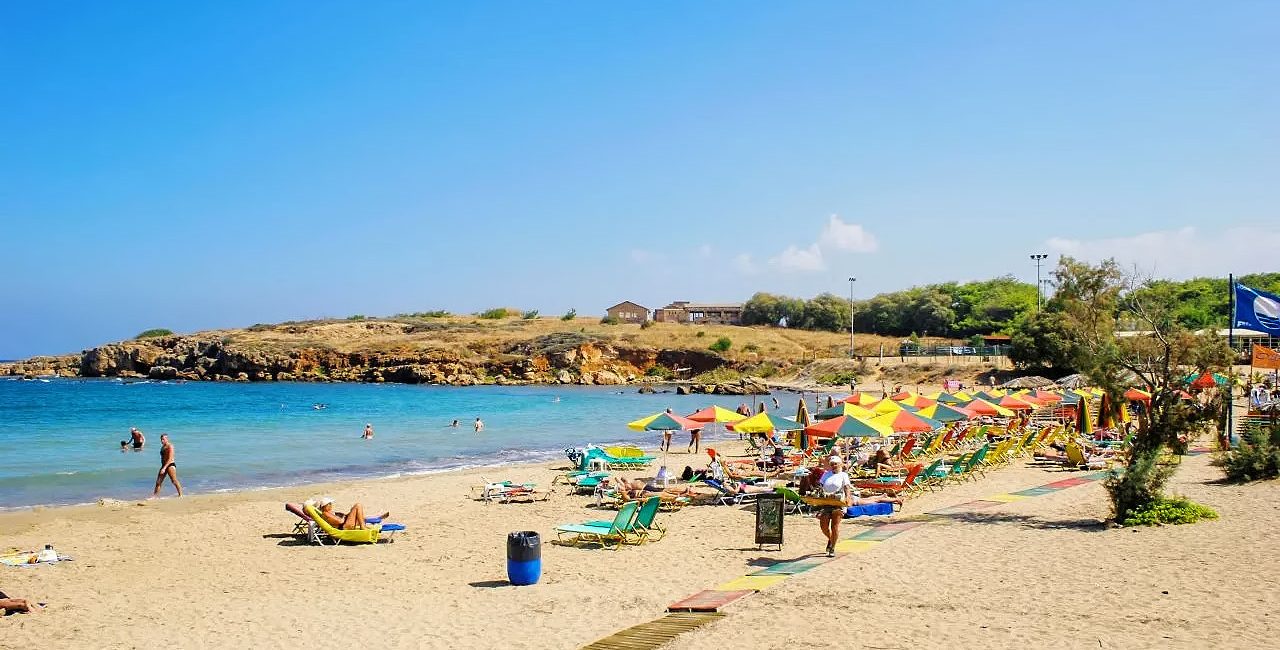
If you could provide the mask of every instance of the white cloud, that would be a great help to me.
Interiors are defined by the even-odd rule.
[[[758,270],[751,255],[746,253],[740,253],[734,257],[733,262],[734,268],[741,273],[748,275],[755,274]]]
[[[1044,242],[1050,251],[1092,261],[1114,258],[1125,268],[1136,268],[1141,274],[1174,279],[1201,276],[1225,277],[1229,272],[1242,273],[1263,271],[1273,269],[1275,252],[1280,249],[1280,227],[1237,226],[1202,232],[1197,227],[1187,226],[1172,230],[1146,232],[1134,236],[1086,240],[1055,237]]]
[[[878,240],[859,224],[847,223],[837,215],[831,215],[820,233],[817,241],[803,248],[793,244],[769,260],[770,264],[783,271],[806,272],[820,271],[827,268],[827,258],[833,253],[870,253],[878,250]]]
[[[861,253],[868,253],[875,252],[878,248],[878,240],[858,224],[845,223],[838,215],[831,215],[827,224],[821,234],[818,244],[826,249]]]
[[[806,272],[823,270],[826,266],[822,251],[817,243],[802,249],[794,245],[790,246],[778,255],[770,259],[770,264],[786,271],[797,271]]]

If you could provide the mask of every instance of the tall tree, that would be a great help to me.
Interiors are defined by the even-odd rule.
[[[1183,399],[1181,391],[1187,374],[1229,368],[1232,356],[1224,341],[1212,332],[1195,335],[1177,320],[1174,305],[1153,299],[1149,282],[1125,275],[1112,259],[1093,265],[1063,256],[1054,274],[1056,285],[1054,310],[1062,314],[1070,362],[1111,396],[1121,396],[1129,385],[1139,384],[1153,396],[1139,418],[1126,467],[1122,473],[1114,473],[1107,484],[1117,519],[1163,498],[1162,490],[1172,471],[1157,464],[1161,451],[1169,447],[1181,452],[1187,436],[1200,427],[1217,422],[1223,399],[1216,398],[1199,401]],[[1117,337],[1117,322],[1139,323],[1140,331]],[[1123,398],[1110,400],[1114,420],[1124,406]]]

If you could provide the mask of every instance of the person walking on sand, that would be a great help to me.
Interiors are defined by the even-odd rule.
[[[689,451],[696,454],[699,450],[701,429],[692,429],[690,432],[691,437],[688,450]]]
[[[374,432],[371,423],[367,423],[361,438],[367,440],[374,438]]]
[[[474,423],[474,428],[475,432],[482,432],[485,426],[481,418],[477,417]]]
[[[176,469],[176,451],[169,438],[168,434],[161,434],[160,440],[162,445],[160,451],[162,467],[157,475],[153,494],[153,498],[159,495],[164,480],[167,476],[177,490],[177,496],[182,497],[182,487],[178,479]]]
[[[823,506],[819,508],[818,518],[822,532],[827,539],[826,551],[827,557],[834,557],[835,546],[839,540],[839,527],[846,507],[852,500],[852,483],[848,474],[844,471],[841,457],[834,455],[828,458],[828,469],[820,477],[818,486],[824,497],[841,501],[842,505]]]

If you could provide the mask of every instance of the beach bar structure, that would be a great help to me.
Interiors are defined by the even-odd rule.
[[[660,322],[739,325],[742,320],[743,305],[739,303],[701,303],[685,301],[677,301],[655,311],[654,320]]]
[[[649,320],[649,309],[631,301],[624,301],[606,309],[606,313],[607,317],[614,319],[621,323],[642,323]]]

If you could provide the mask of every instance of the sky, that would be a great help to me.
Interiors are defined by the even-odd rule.
[[[0,358],[72,352],[160,326],[181,332],[283,320],[443,309],[464,314],[495,306],[596,315],[622,299],[657,308],[673,300],[731,301],[764,291],[807,297],[826,291],[865,297],[924,283],[1006,276],[1035,281],[1030,253],[1116,259],[1152,275],[1175,278],[1277,270],[1280,219],[1280,4],[1269,2],[910,2],[581,2],[369,3],[231,2],[5,3],[0,11],[0,234],[4,259],[0,279]]]

